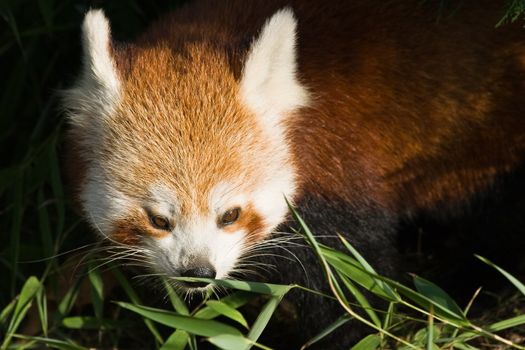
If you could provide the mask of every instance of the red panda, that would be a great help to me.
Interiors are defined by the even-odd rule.
[[[436,8],[416,0],[387,2],[256,1],[194,1],[159,20],[131,44],[119,44],[112,41],[109,22],[100,9],[87,12],[82,28],[83,68],[76,84],[64,92],[64,105],[69,114],[71,156],[68,161],[79,203],[87,220],[103,237],[135,248],[154,271],[161,275],[226,278],[238,271],[253,248],[270,238],[275,230],[287,231],[288,198],[320,236],[343,232],[375,263],[391,270],[396,250],[394,243],[400,220],[416,213],[461,205],[522,165],[525,157],[525,29],[510,25],[495,29],[503,4],[492,1],[466,1],[458,14],[436,22]],[[319,305],[301,313],[304,323],[323,325],[318,319],[328,311]],[[294,280],[301,271],[285,274],[287,268],[279,268],[284,282]],[[306,273],[313,283],[322,283],[322,277],[312,269]],[[332,347],[348,345],[350,336],[343,335]]]

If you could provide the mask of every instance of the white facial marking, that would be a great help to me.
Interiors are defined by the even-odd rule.
[[[155,258],[156,266],[153,267],[162,273],[179,275],[184,271],[191,268],[198,267],[198,263],[209,263],[216,271],[216,278],[224,278],[233,268],[240,254],[243,244],[243,229],[233,233],[222,230],[217,224],[217,216],[223,209],[222,205],[226,206],[230,203],[237,203],[234,205],[243,205],[242,195],[234,194],[225,182],[213,191],[217,196],[210,195],[210,211],[206,214],[196,214],[197,211],[185,217],[181,216],[176,198],[176,194],[167,187],[160,184],[153,185],[150,190],[151,197],[147,204],[160,214],[172,219],[176,224],[170,235],[149,240],[148,244],[160,252]],[[225,195],[232,192],[232,196]],[[233,202],[227,201],[235,198]]]
[[[265,116],[264,124],[277,124],[284,113],[306,105],[308,100],[308,95],[305,88],[298,81],[296,75],[296,32],[297,22],[291,9],[285,8],[275,13],[265,24],[258,38],[252,45],[244,67],[241,83],[241,93],[246,104],[259,116]]]
[[[84,210],[89,221],[95,228],[98,232],[104,236],[108,235],[112,228],[112,224],[127,215],[130,209],[138,204],[116,189],[110,186],[101,169],[94,165],[87,172],[87,180],[80,197]]]
[[[178,274],[189,268],[197,267],[200,262],[209,263],[216,270],[216,278],[224,278],[233,268],[242,248],[242,238],[243,234],[242,230],[234,233],[226,233],[217,226],[214,214],[206,217],[194,218],[186,221],[191,224],[181,224],[176,226],[172,235],[157,240],[158,247],[162,250],[168,261],[158,258],[158,264],[162,272],[173,271],[174,267]]]
[[[247,201],[246,195],[238,191],[239,186],[232,183],[220,182],[211,190],[209,198],[209,207],[216,212],[215,213],[219,214],[225,211],[234,207],[242,207],[246,205]]]
[[[157,184],[152,186],[150,190],[151,199],[148,204],[149,208],[153,210],[155,214],[158,214],[170,219],[176,218],[180,211],[176,193],[166,186],[161,184]]]
[[[294,174],[289,169],[283,168],[284,169],[276,170],[274,176],[268,179],[252,192],[251,201],[258,212],[263,218],[268,228],[268,235],[278,225],[283,222],[288,211],[288,207],[285,198],[293,202],[293,195],[295,191]]]

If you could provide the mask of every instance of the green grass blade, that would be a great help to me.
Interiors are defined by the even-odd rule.
[[[344,314],[320,332],[320,333],[313,337],[304,344],[301,348],[302,349],[303,349],[307,348],[316,343],[330,334],[335,330],[353,318],[349,314]]]
[[[121,286],[132,303],[138,305],[142,304],[140,299],[128,281],[119,269],[116,268],[111,270],[113,274]],[[160,344],[164,343],[163,339],[154,323],[150,320],[144,317],[144,322],[149,330],[152,334],[157,342]]]
[[[329,269],[324,272],[329,274],[326,277],[328,280],[334,276],[330,276],[330,271],[326,261],[322,253],[320,246],[312,233],[309,228],[301,217],[293,207],[286,197],[285,199],[287,204],[291,212],[293,217],[299,224],[301,228],[304,233],[304,235],[311,246],[313,247],[314,251],[323,264]]]
[[[488,265],[496,269],[508,279],[524,296],[525,294],[525,285],[516,278],[506,271],[495,264],[489,260],[481,256],[477,255],[475,255],[476,257]]]
[[[381,337],[377,334],[370,334],[361,340],[355,345],[350,349],[353,350],[374,350],[378,348],[381,342]]]
[[[244,305],[254,298],[254,294],[242,291],[237,291],[227,296],[220,299],[222,303],[224,303],[233,308],[236,309]],[[195,312],[194,317],[205,319],[212,319],[220,315],[220,314],[208,306],[204,306],[204,307]]]
[[[238,336],[229,334],[221,334],[223,335],[218,335],[207,339],[210,343],[216,346],[221,349],[228,350],[242,350],[253,344],[249,340],[242,336]]]
[[[122,307],[161,324],[174,328],[181,329],[193,334],[208,337],[212,337],[223,334],[228,334],[240,336],[242,335],[239,330],[231,326],[212,320],[206,320],[194,318],[187,316],[181,315],[171,312],[165,310],[142,306],[135,305],[123,302],[117,302],[118,305]]]
[[[48,327],[47,300],[45,290],[44,288],[40,288],[37,293],[37,299],[36,297],[38,310],[41,325],[42,331],[45,337],[47,337]]]
[[[460,314],[453,312],[447,308],[446,308],[423,295],[409,288],[398,282],[380,276],[378,277],[389,283],[392,287],[396,288],[399,292],[416,304],[422,307],[428,311],[433,305],[435,315],[452,323],[457,325],[468,326],[469,322],[465,318],[462,313]]]
[[[347,257],[343,257],[343,254],[327,247],[321,247],[322,254],[330,265],[338,271],[356,283],[360,285],[369,291],[390,302],[393,301],[399,301],[400,297],[392,288],[384,288],[385,283],[379,279],[374,277],[371,273],[365,270],[359,265],[353,262],[356,260]]]
[[[368,272],[372,274],[377,274],[377,273],[361,254],[342,236],[338,235],[340,239],[344,245],[351,253],[354,257],[360,264],[363,269]],[[379,280],[375,281],[378,285],[387,295],[392,296],[399,297],[395,291],[386,284]]]
[[[372,321],[377,327],[381,327],[381,322],[379,318],[375,312],[366,298],[352,282],[345,276],[339,273],[338,275],[343,283],[366,313],[367,313]]]
[[[263,307],[254,323],[253,323],[252,327],[247,336],[251,341],[256,342],[262,333],[280,302],[283,297],[273,296],[266,303]],[[250,349],[252,345],[245,347],[245,349]]]
[[[15,335],[15,337],[20,339],[31,340],[46,344],[48,347],[63,350],[87,350],[89,349],[63,340],[53,339],[45,337]]]
[[[103,314],[103,306],[104,298],[103,287],[103,283],[102,278],[98,270],[91,268],[88,273],[88,277],[91,284],[91,298],[96,317],[102,320]]]
[[[179,330],[177,330],[171,334],[166,341],[161,347],[160,350],[184,350],[188,344],[188,343],[190,339],[189,334],[185,331]]]
[[[101,319],[97,317],[85,316],[73,316],[64,318],[61,323],[65,327],[71,329],[93,329],[95,330],[102,329],[106,330],[124,326],[125,322],[108,319]]]
[[[0,324],[2,325],[6,323],[8,318],[11,314],[14,309],[15,305],[16,305],[17,299],[13,299],[10,303],[6,305],[0,314]]]
[[[394,302],[390,302],[388,306],[388,308],[384,318],[383,324],[383,328],[385,329],[389,329],[392,323],[395,313],[395,304]]]
[[[214,300],[210,300],[205,303],[218,313],[226,317],[231,319],[240,324],[247,329],[249,328],[248,324],[246,320],[242,314],[234,308],[220,301]]]
[[[341,253],[327,247],[322,247],[323,253],[331,264],[350,278],[357,283],[363,286],[373,293],[390,301],[400,301],[400,299],[395,299],[400,294],[429,311],[431,304],[434,308],[435,315],[447,320],[454,324],[460,324],[466,326],[469,324],[460,308],[460,312],[456,312],[438,303],[424,295],[394,280],[366,271],[362,267],[354,265],[351,259],[344,258]],[[374,280],[380,280],[389,286],[388,290],[396,290],[395,294],[391,295],[381,288],[376,287],[379,285]],[[368,274],[368,278],[363,276]],[[357,276],[360,278],[355,278]]]
[[[10,342],[13,335],[20,324],[23,320],[29,309],[31,305],[31,302],[36,295],[38,291],[42,286],[39,280],[35,277],[31,275],[26,281],[22,288],[20,293],[11,319],[3,342],[1,348],[4,349]]]
[[[81,283],[82,279],[78,278],[75,282],[70,288],[60,302],[58,308],[58,316],[63,317],[68,315],[76,301],[78,296]]]
[[[525,315],[521,315],[514,317],[501,321],[499,321],[490,325],[487,329],[492,332],[495,332],[514,327],[519,326],[525,324]]]
[[[463,319],[465,316],[463,311],[451,297],[443,290],[439,287],[433,283],[418,276],[412,275],[414,284],[417,291],[429,299],[436,303],[440,305],[444,308],[455,314],[461,315]]]
[[[180,297],[166,279],[162,279],[167,293],[171,303],[173,307],[176,312],[182,315],[189,315],[190,313],[186,304]]]
[[[471,346],[465,343],[457,343],[452,346],[455,348],[461,350],[479,350],[478,348]]]
[[[177,280],[189,282],[206,282],[210,283],[227,288],[256,293],[270,295],[279,297],[283,296],[296,286],[290,285],[282,285],[266,283],[256,282],[252,282],[232,280],[219,280],[203,278],[185,277],[175,277]]]

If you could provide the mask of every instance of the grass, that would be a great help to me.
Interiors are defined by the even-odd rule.
[[[234,291],[218,301],[209,295],[203,303],[190,308],[167,284],[158,298],[169,297],[166,309],[154,309],[142,293],[144,288],[128,280],[127,274],[115,266],[101,262],[97,256],[84,256],[94,245],[94,236],[73,211],[61,174],[61,161],[64,120],[58,109],[57,91],[71,82],[79,67],[79,24],[85,9],[102,5],[111,18],[116,39],[130,38],[140,32],[148,22],[177,4],[157,1],[146,4],[131,0],[114,2],[4,0],[0,4],[3,28],[0,32],[1,77],[0,104],[0,138],[2,145],[0,163],[0,223],[3,228],[0,249],[0,349],[20,349],[46,346],[61,349],[83,349],[87,347],[133,347],[171,349],[198,349],[204,341],[226,349],[266,348],[258,339],[283,297],[292,289],[303,287],[229,281],[212,281]],[[333,295],[341,305],[342,317],[306,345],[312,344],[353,317],[368,325],[376,331],[361,341],[354,349],[394,348],[465,349],[492,347],[522,348],[525,318],[523,311],[525,287],[515,278],[488,261],[482,261],[500,271],[517,291],[500,302],[505,312],[485,315],[477,319],[469,319],[469,310],[476,302],[477,293],[468,305],[461,307],[441,288],[417,276],[413,276],[413,285],[407,286],[381,276],[347,243],[347,251],[339,252],[319,244],[304,223],[302,234],[317,253]],[[507,13],[500,23],[523,18],[525,1],[508,1]],[[386,309],[373,309],[362,290],[368,290],[386,301]],[[259,299],[256,317],[250,322],[238,309]]]

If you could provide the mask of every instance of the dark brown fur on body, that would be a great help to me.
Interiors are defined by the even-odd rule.
[[[454,211],[496,186],[499,178],[510,174],[525,162],[525,29],[513,24],[494,29],[501,16],[503,1],[465,1],[457,13],[438,21],[436,2],[400,1],[363,1],[194,1],[158,21],[133,44],[112,47],[117,70],[125,90],[112,125],[108,126],[103,147],[95,152],[82,150],[81,162],[90,163],[94,158],[116,159],[107,171],[125,194],[147,197],[146,185],[160,179],[176,187],[180,183],[195,183],[198,210],[206,212],[206,195],[215,184],[209,173],[228,178],[245,173],[247,188],[258,181],[256,168],[273,154],[253,119],[245,118],[246,108],[237,99],[238,85],[250,46],[268,18],[284,7],[291,7],[297,19],[297,75],[311,97],[308,105],[297,110],[284,121],[299,184],[295,204],[315,233],[321,236],[342,232],[381,272],[395,275],[397,254],[395,243],[399,223],[419,214]],[[299,309],[302,337],[312,336],[342,313],[338,306],[309,295],[294,296]],[[285,260],[265,261],[278,265],[280,276],[269,276],[267,282],[301,283],[313,288],[326,287],[314,255],[305,249],[297,252],[308,271]],[[130,218],[116,223],[114,237],[128,244],[138,244],[137,235],[155,236],[144,219]],[[264,220],[250,204],[238,224],[247,227],[251,241],[263,239]],[[318,347],[323,349],[346,347],[360,335],[342,328],[339,333]],[[192,201],[183,197],[181,211],[189,214]],[[206,123],[217,125],[216,133],[211,136]],[[250,135],[250,140],[234,137],[236,133]],[[148,159],[139,158],[143,154],[152,154]],[[279,229],[288,230],[289,224],[283,224]]]

